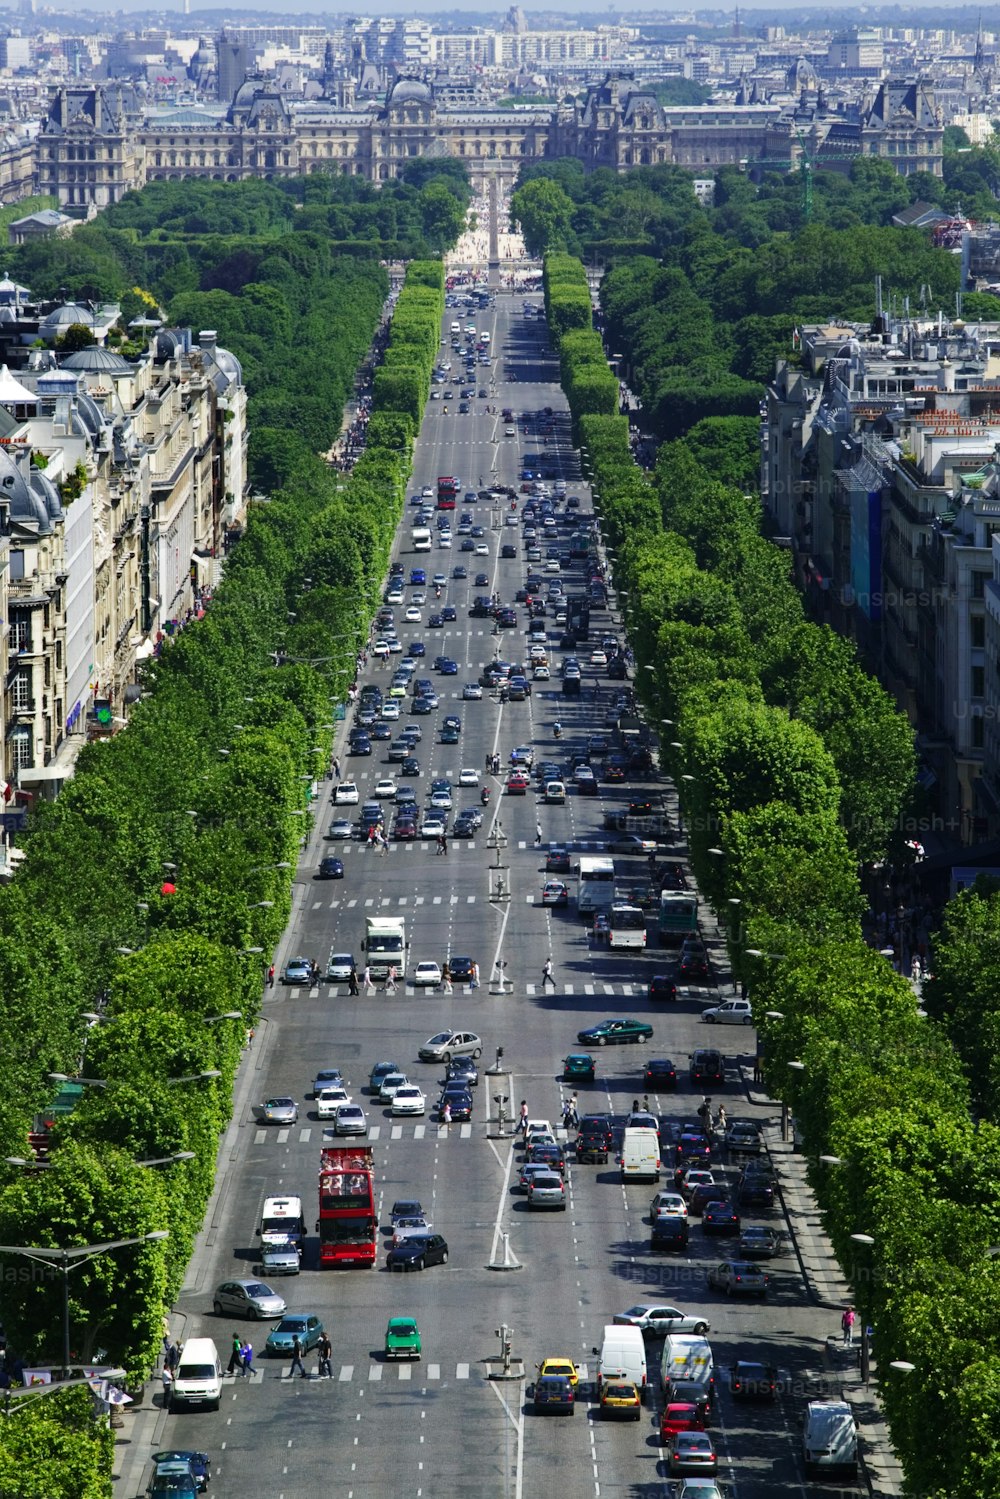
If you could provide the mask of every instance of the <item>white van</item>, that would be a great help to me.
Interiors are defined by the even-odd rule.
[[[622,1153],[620,1160],[623,1181],[659,1181],[662,1164],[657,1130],[646,1128],[626,1128],[623,1133]]]
[[[182,1347],[171,1390],[170,1407],[195,1406],[219,1410],[222,1386],[222,1367],[216,1346],[212,1338],[190,1338]]]
[[[461,331],[461,324],[457,321],[453,321],[450,326],[450,333],[453,335],[458,335]]]
[[[623,1379],[635,1385],[644,1401],[647,1384],[647,1369],[645,1345],[642,1331],[639,1327],[613,1324],[604,1326],[602,1346],[599,1351],[596,1347],[593,1352],[599,1353],[597,1380],[599,1392],[603,1381],[610,1379]]]
[[[858,1463],[858,1432],[851,1408],[846,1402],[831,1400],[815,1400],[808,1403],[803,1423],[803,1458],[807,1477],[821,1476],[836,1470],[856,1474]]]
[[[714,1360],[709,1342],[698,1334],[667,1334],[661,1356],[660,1381],[662,1392],[666,1395],[673,1380],[692,1381],[704,1387],[706,1395],[712,1396],[714,1381]]]
[[[428,527],[414,527],[412,533],[413,550],[416,552],[430,552],[432,548],[432,541],[431,532]]]
[[[297,1196],[266,1197],[263,1205],[259,1233],[263,1245],[282,1243],[289,1240],[301,1245],[305,1230],[304,1216],[301,1199]]]

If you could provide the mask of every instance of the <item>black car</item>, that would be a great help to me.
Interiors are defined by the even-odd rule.
[[[777,1369],[773,1366],[751,1361],[739,1361],[730,1370],[730,1390],[734,1398],[746,1400],[774,1400],[777,1395],[779,1382]]]
[[[388,1270],[421,1270],[430,1265],[448,1263],[448,1244],[442,1235],[433,1233],[413,1235],[390,1250],[385,1258]]]
[[[741,1206],[769,1208],[773,1206],[775,1194],[773,1177],[767,1168],[762,1168],[758,1163],[748,1164],[741,1172],[737,1182],[736,1199]]]
[[[654,1058],[647,1062],[644,1071],[643,1083],[646,1088],[677,1088],[677,1075],[675,1066],[669,1058]]]
[[[664,1404],[690,1404],[695,1406],[704,1422],[708,1422],[714,1402],[714,1376],[706,1383],[699,1380],[687,1379],[671,1379],[664,1396]]]
[[[447,623],[457,621],[457,612],[454,606],[450,605],[446,605],[441,612],[443,620]]]
[[[466,955],[452,957],[449,961],[452,981],[467,983],[472,981],[473,975],[473,961],[471,957]]]
[[[606,1115],[587,1115],[581,1119],[575,1146],[577,1162],[588,1162],[606,1164],[613,1139],[613,1126],[610,1117]]]
[[[558,1144],[544,1141],[537,1144],[531,1145],[526,1152],[526,1160],[535,1163],[543,1163],[549,1166],[561,1175],[565,1175],[566,1163],[564,1149]]]
[[[710,967],[707,955],[703,950],[697,950],[682,955],[678,970],[678,976],[682,981],[687,983],[704,984],[710,982],[711,974]]]
[[[570,856],[567,850],[559,845],[551,845],[546,856],[545,869],[546,873],[556,873],[561,874],[570,872]]]
[[[473,1102],[471,1093],[462,1079],[455,1079],[445,1084],[438,1101],[437,1112],[440,1121],[445,1105],[449,1105],[451,1122],[470,1122],[472,1117]]]
[[[454,1058],[447,1064],[446,1081],[461,1080],[467,1088],[477,1085],[479,1080],[479,1072],[476,1060],[470,1056],[459,1056]]]
[[[402,775],[414,777],[421,775],[419,760],[414,756],[408,755],[403,758],[400,769]]]
[[[515,559],[517,555],[517,551],[516,546],[510,543],[503,543],[501,549],[501,557],[505,559]]]
[[[689,1240],[689,1224],[687,1218],[676,1215],[671,1215],[657,1219],[653,1226],[650,1241],[650,1251],[655,1252],[673,1252],[686,1250]]]
[[[477,830],[477,824],[473,818],[460,813],[456,819],[452,829],[452,837],[466,840],[473,839]]]
[[[649,983],[649,1000],[654,1001],[663,1001],[669,1002],[677,1000],[677,986],[672,976],[662,974],[652,976]]]
[[[371,755],[373,751],[371,736],[367,733],[358,733],[352,731],[349,741],[349,754],[354,755]]]
[[[737,1210],[731,1203],[723,1201],[712,1201],[706,1205],[702,1217],[702,1229],[707,1234],[734,1236],[739,1235],[741,1226],[740,1216]]]
[[[724,1063],[721,1054],[713,1048],[699,1048],[692,1054],[690,1066],[690,1079],[692,1083],[703,1084],[723,1085],[725,1081]]]
[[[318,879],[342,879],[344,875],[344,865],[342,859],[328,856],[321,860],[318,871]]]

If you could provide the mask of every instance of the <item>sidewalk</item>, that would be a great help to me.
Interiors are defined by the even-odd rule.
[[[808,1292],[816,1305],[830,1311],[830,1329],[822,1346],[822,1377],[839,1389],[839,1396],[851,1405],[859,1428],[862,1463],[872,1499],[884,1499],[904,1493],[903,1471],[894,1452],[879,1401],[876,1362],[871,1360],[871,1380],[867,1389],[861,1376],[859,1348],[843,1349],[838,1321],[842,1310],[855,1296],[839,1265],[823,1227],[820,1211],[807,1179],[807,1162],[792,1140],[783,1141],[779,1124],[771,1121],[764,1128],[765,1145],[775,1170],[788,1223],[793,1226],[793,1244]],[[773,1119],[781,1114],[781,1103],[769,1098],[759,1085],[754,1085],[752,1063],[740,1061],[740,1074],[750,1105],[768,1109]]]

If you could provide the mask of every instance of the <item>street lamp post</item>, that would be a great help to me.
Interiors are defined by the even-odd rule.
[[[58,1269],[63,1275],[63,1361],[62,1376],[68,1379],[70,1363],[69,1273],[104,1254],[123,1248],[135,1246],[147,1242],[163,1241],[170,1236],[167,1230],[156,1230],[141,1236],[64,1249],[39,1247],[0,1245],[0,1253],[19,1254],[36,1262]]]

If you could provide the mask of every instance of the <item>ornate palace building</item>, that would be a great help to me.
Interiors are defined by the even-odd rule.
[[[674,163],[704,177],[720,166],[770,156],[784,110],[776,103],[666,108],[627,75],[609,74],[578,103],[510,109],[445,103],[437,98],[432,84],[404,76],[391,85],[383,102],[358,102],[350,81],[330,85],[337,96],[293,101],[262,78],[244,81],[227,109],[190,108],[142,115],[133,91],[123,86],[60,88],[37,140],[37,186],[74,215],[102,208],[150,180],[200,177],[223,181],[336,172],[379,182],[397,177],[409,159],[436,155],[464,160],[477,189],[492,175],[512,186],[523,161],[574,156],[591,169],[626,171],[635,166]],[[854,154],[888,154],[902,171],[915,165],[940,175],[943,131],[929,88],[883,83],[871,108],[856,121],[839,124],[839,140],[851,133]]]

